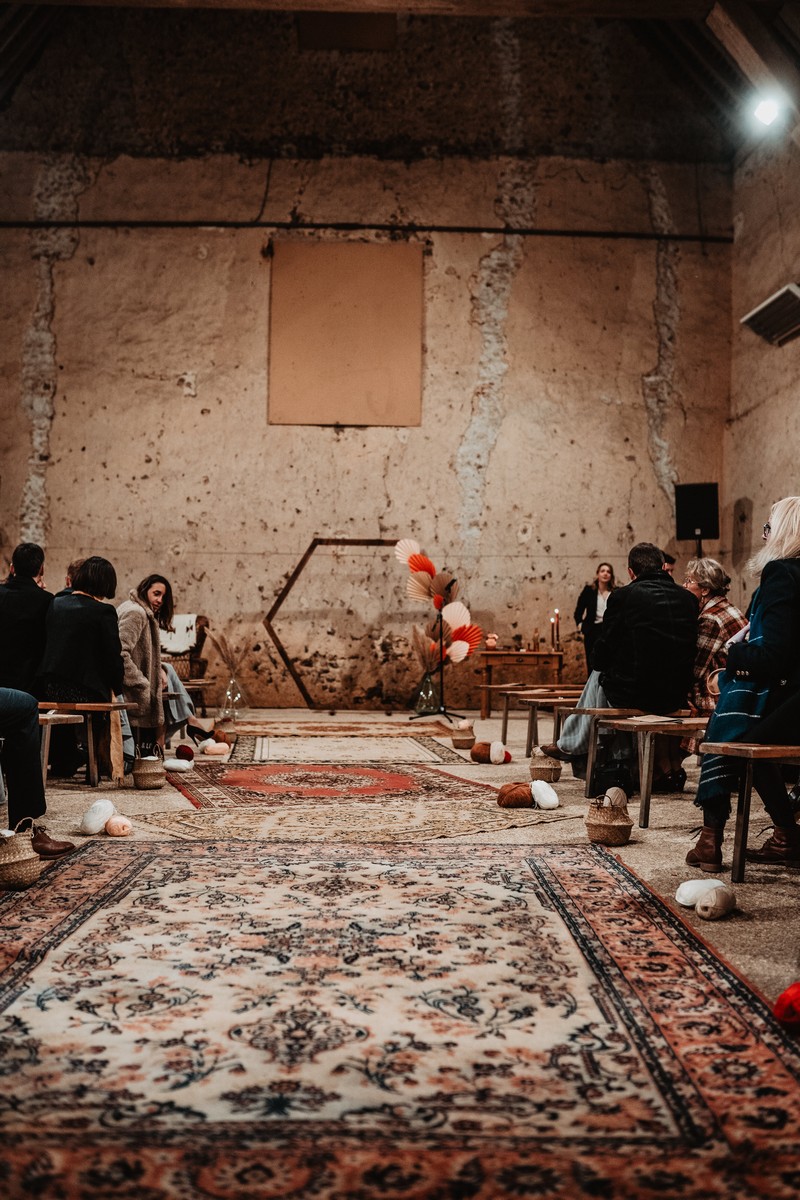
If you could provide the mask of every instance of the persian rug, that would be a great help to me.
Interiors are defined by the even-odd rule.
[[[800,1187],[800,1047],[772,1021],[768,1007],[623,866],[597,847],[544,847],[526,860],[496,847],[279,847],[234,844],[90,844],[53,866],[29,891],[0,896],[0,1062],[2,1066],[0,1188],[5,1200],[27,1197],[252,1200],[514,1200],[531,1196],[557,1200],[788,1199]]]
[[[464,764],[467,759],[448,746],[442,745],[432,737],[423,736],[397,738],[373,737],[366,739],[363,747],[356,748],[352,737],[257,737],[241,736],[229,761],[245,763],[277,762],[282,763],[352,763],[358,749],[362,749],[364,759],[372,763],[447,763]]]
[[[392,770],[374,765],[268,765],[247,767],[197,766],[189,775],[167,775],[171,782],[201,811],[157,813],[137,816],[137,830],[146,836],[148,831],[189,839],[232,838],[301,841],[375,842],[420,841],[473,834],[490,834],[556,820],[575,819],[575,812],[503,809],[497,806],[497,790],[490,785],[457,778],[434,769],[412,765]]]
[[[392,737],[416,737],[422,734],[426,736],[450,737],[454,727],[437,720],[424,720],[412,721],[405,716],[395,721],[368,721],[346,720],[338,721],[312,720],[240,720],[236,722],[236,732],[241,735],[275,738],[280,737],[349,737],[353,738]]]

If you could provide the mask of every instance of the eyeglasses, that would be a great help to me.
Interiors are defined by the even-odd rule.
[[[763,538],[767,538],[771,531],[771,524],[768,522],[763,525]]]

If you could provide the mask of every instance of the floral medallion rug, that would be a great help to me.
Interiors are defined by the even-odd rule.
[[[4,1076],[0,1097],[0,1194],[7,1200],[33,1196],[71,1200],[518,1200],[522,1198],[625,1200],[795,1198],[800,1186],[800,1048],[772,1022],[768,1007],[623,866],[597,847],[544,847],[527,859],[488,846],[261,847],[230,843],[89,844],[52,867],[29,891],[0,896],[0,1068]]]
[[[137,832],[202,840],[210,838],[233,838],[300,841],[348,841],[352,842],[413,841],[506,831],[576,817],[566,810],[502,809],[497,806],[497,790],[490,785],[457,778],[431,767],[405,765],[391,770],[376,764],[313,764],[266,764],[255,766],[198,765],[189,774],[167,776],[197,810],[148,814],[137,817]]]

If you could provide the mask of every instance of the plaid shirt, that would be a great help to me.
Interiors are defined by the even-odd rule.
[[[708,691],[708,678],[711,673],[726,665],[725,645],[730,638],[747,624],[746,617],[723,596],[716,596],[708,600],[699,615],[697,645],[692,688],[689,697],[691,706],[701,715],[713,713],[717,698]]]

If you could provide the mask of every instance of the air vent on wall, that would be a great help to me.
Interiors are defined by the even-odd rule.
[[[740,324],[746,325],[763,338],[775,345],[781,345],[800,334],[800,287],[796,284],[789,284],[777,292],[741,319]]]

